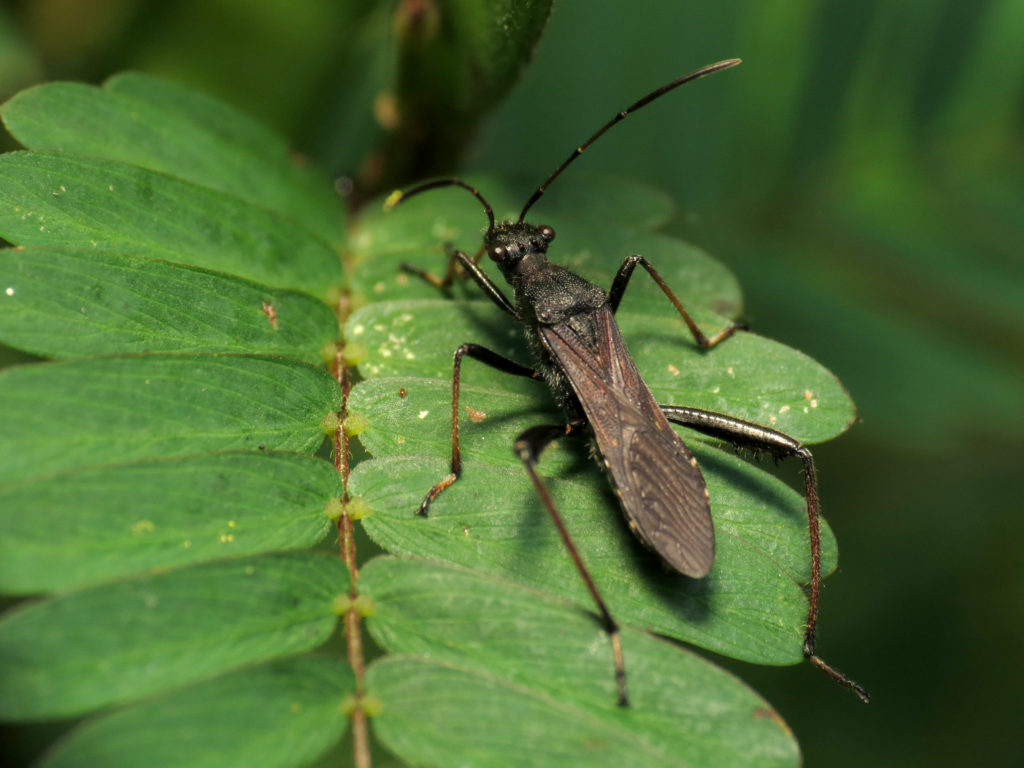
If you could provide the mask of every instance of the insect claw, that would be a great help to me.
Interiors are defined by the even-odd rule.
[[[417,514],[424,517],[428,517],[428,510],[431,503],[438,495],[449,487],[458,479],[458,475],[454,473],[450,473],[440,482],[433,487],[428,493],[417,510]]]
[[[626,684],[626,675],[620,636],[617,626],[610,636],[613,649],[613,656],[615,667],[615,673],[617,689],[617,705],[624,708],[629,707],[629,699]]]
[[[807,656],[806,651],[808,644],[805,640],[805,655],[812,664],[817,667],[839,684],[849,689],[865,704],[870,704],[870,696],[864,687],[847,677],[842,673],[827,663],[818,656],[812,653]]]

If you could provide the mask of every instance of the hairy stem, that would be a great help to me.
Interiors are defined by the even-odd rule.
[[[342,500],[345,511],[338,523],[340,554],[350,574],[350,606],[354,606],[358,591],[357,584],[358,572],[353,522],[347,511],[350,466],[349,459],[349,438],[344,426],[344,421],[347,414],[347,401],[350,391],[349,370],[341,348],[335,353],[334,374],[342,390],[342,407],[334,438],[334,456],[335,466],[342,478],[343,488]],[[359,616],[354,607],[350,607],[344,617],[348,660],[354,674],[356,704],[351,714],[354,753],[353,760],[356,768],[371,768],[371,758],[366,714],[359,703],[364,693],[364,664]]]

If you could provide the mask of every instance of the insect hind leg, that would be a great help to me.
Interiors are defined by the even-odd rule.
[[[779,457],[794,456],[803,462],[811,555],[811,576],[808,615],[806,620],[803,653],[805,658],[840,684],[850,689],[865,703],[869,703],[869,695],[863,687],[827,663],[816,654],[816,628],[818,616],[821,580],[820,509],[816,470],[811,452],[796,439],[782,432],[747,421],[711,411],[696,408],[661,405],[661,410],[669,421],[694,429],[709,436],[729,442],[738,447],[768,450]]]
[[[577,434],[585,429],[586,423],[580,419],[567,425],[541,425],[530,428],[521,434],[514,443],[515,453],[522,462],[537,493],[555,525],[561,538],[596,605],[612,645],[619,706],[628,706],[625,668],[619,627],[607,607],[546,487],[536,471],[540,455],[546,446],[559,438]]]

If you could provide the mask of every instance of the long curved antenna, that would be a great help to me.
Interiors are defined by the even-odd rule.
[[[620,112],[573,152],[547,179],[533,194],[527,202],[520,215],[519,222],[523,221],[527,212],[542,195],[554,180],[585,150],[613,126],[624,118],[677,87],[709,74],[736,66],[741,63],[741,59],[735,58],[722,61],[706,66],[679,78],[655,90]]]
[[[495,228],[495,220],[493,210],[489,203],[482,196],[477,189],[456,178],[449,178],[427,182],[404,192],[398,189],[389,195],[384,204],[387,210],[392,209],[405,200],[420,193],[433,189],[450,186],[458,186],[472,193],[483,205],[489,220],[489,232]]]

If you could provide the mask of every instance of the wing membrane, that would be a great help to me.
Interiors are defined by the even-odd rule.
[[[573,317],[571,321],[540,327],[541,338],[561,367],[587,415],[599,451],[612,480],[631,528],[638,538],[680,572],[695,578],[706,576],[714,559],[714,537],[707,489],[693,455],[669,425],[630,356],[610,309],[606,307]]]

